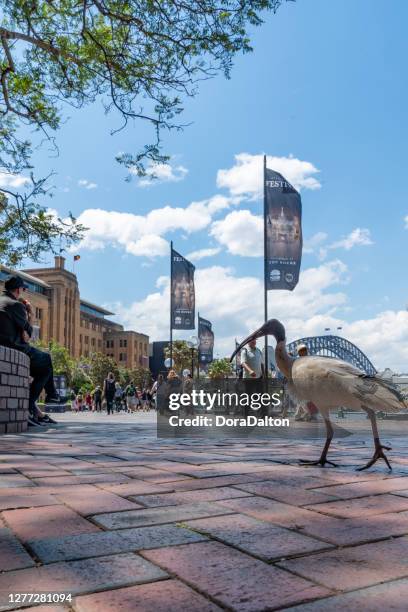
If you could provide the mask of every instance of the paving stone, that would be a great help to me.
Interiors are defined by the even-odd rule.
[[[4,572],[12,570],[34,566],[35,564],[32,558],[28,554],[20,542],[10,530],[6,528],[0,528],[0,572]]]
[[[349,499],[387,493],[395,491],[403,490],[404,488],[408,489],[408,477],[403,477],[399,478],[388,478],[383,480],[352,483],[341,485],[327,486],[323,488],[314,489],[316,492],[325,493],[341,499]]]
[[[147,495],[132,497],[131,499],[148,507],[153,507],[177,505],[192,503],[196,503],[204,501],[217,501],[223,499],[246,497],[252,496],[251,494],[241,490],[235,489],[231,487],[219,487],[221,488],[207,489],[177,493],[173,493],[154,495]]]
[[[256,481],[261,479],[258,475],[258,477],[251,474],[245,474],[241,475],[236,475],[216,477],[212,478],[194,479],[177,482],[172,483],[174,491],[186,491],[200,489],[204,489],[216,487],[221,487]]]
[[[0,488],[12,488],[27,487],[31,487],[35,486],[31,480],[20,474],[0,474]]]
[[[36,479],[50,477],[54,477],[73,476],[69,471],[56,469],[50,469],[44,470],[40,469],[20,470],[26,477]]]
[[[343,612],[347,611],[358,612],[384,612],[385,609],[389,612],[406,612],[407,608],[408,594],[408,579],[402,579],[383,584],[358,590],[351,593],[347,593],[332,597],[319,600],[305,605],[288,608],[285,612],[328,612]]]
[[[183,480],[187,480],[188,476],[178,473],[152,469],[147,467],[140,466],[138,467],[115,468],[114,471],[122,473],[130,476],[133,478],[144,480],[155,483],[163,483]]]
[[[12,585],[13,592],[32,593],[50,592],[55,593],[69,593],[76,595],[90,593],[100,590],[105,590],[159,580],[167,576],[165,572],[136,554],[127,554],[101,557],[64,563],[59,563],[10,572],[0,575],[0,610],[6,610],[20,607],[21,604],[8,604],[8,594]]]
[[[171,572],[193,587],[230,609],[242,612],[258,611],[302,602],[327,595],[327,590],[247,555],[237,550],[217,542],[207,542],[160,549],[143,552],[143,556]]]
[[[87,533],[99,531],[97,527],[70,509],[62,505],[43,506],[39,509],[33,508],[4,511],[2,514],[5,520],[8,525],[22,542],[32,541],[46,537],[59,536],[78,533]]]
[[[132,479],[122,474],[112,473],[106,473],[104,474],[93,474],[78,476],[50,477],[46,477],[33,479],[33,482],[38,485],[45,486],[53,486],[62,487],[68,485],[93,484],[96,483],[114,483],[119,484],[127,482],[131,482]]]
[[[342,500],[314,505],[306,507],[310,510],[316,511],[335,516],[347,518],[362,516],[367,516],[377,514],[383,514],[391,512],[398,512],[408,510],[408,499],[387,494],[347,500]]]
[[[321,553],[301,558],[280,562],[279,566],[287,569],[316,582],[337,590],[352,590],[408,576],[408,537],[399,538]]]
[[[228,508],[232,511],[239,513],[246,514],[255,518],[286,527],[297,529],[301,528],[311,523],[322,523],[329,521],[329,517],[320,514],[310,510],[286,504],[273,500],[256,496],[244,498],[218,501],[215,505]]]
[[[154,484],[141,480],[132,480],[126,484],[114,485],[105,485],[98,484],[99,488],[105,489],[117,495],[126,497],[134,495],[161,493],[172,492],[175,488],[171,485],[166,485]]]
[[[221,609],[187,586],[176,580],[166,580],[155,583],[130,587],[79,597],[75,599],[74,610],[78,612],[122,612],[164,612],[186,610],[197,612],[221,612]]]
[[[77,512],[85,516],[98,513],[114,512],[142,508],[140,504],[134,503],[112,493],[111,492],[102,490],[95,487],[89,486],[87,490],[68,492],[61,491],[56,496],[60,501],[69,506]]]
[[[89,534],[83,534],[51,538],[46,538],[28,543],[29,547],[43,563],[81,559],[115,554],[153,548],[183,544],[208,540],[205,536],[174,525],[161,525],[161,526],[133,528],[110,532],[100,532]]]
[[[36,495],[34,494],[28,495],[21,493],[17,493],[16,495],[12,495],[0,496],[0,511],[3,510],[34,507],[47,506],[59,503],[53,496],[44,494]]]
[[[237,514],[189,521],[186,526],[209,535],[248,553],[268,561],[330,548],[332,547],[312,538],[266,522],[260,521],[251,517]]]
[[[214,516],[232,513],[226,508],[218,507],[214,504],[203,502],[195,504],[187,504],[183,506],[173,506],[162,508],[143,509],[132,511],[95,515],[92,519],[98,524],[108,529],[122,529],[132,527],[155,525],[182,521],[209,516]]]
[[[24,612],[66,612],[70,609],[66,606],[60,605],[46,604],[45,605],[41,605],[33,607],[28,608],[24,608]]]
[[[269,480],[254,483],[235,485],[240,489],[253,494],[270,498],[289,504],[300,506],[316,503],[320,503],[335,500],[334,496],[324,493],[324,488],[321,493],[313,491],[278,483]]]
[[[358,544],[371,542],[393,536],[408,535],[408,512],[399,512],[376,515],[371,515],[367,517],[360,517],[345,519],[341,519],[334,517],[328,517],[328,521],[309,522],[308,524],[303,526],[302,532],[311,535],[328,542],[341,546]]]

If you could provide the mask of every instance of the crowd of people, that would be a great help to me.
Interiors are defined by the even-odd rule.
[[[85,394],[72,392],[71,397],[71,407],[72,411],[79,412],[87,410],[94,412],[102,412],[104,409],[108,415],[124,411],[128,413],[147,412],[156,408],[157,392],[160,385],[163,381],[162,375],[150,386],[137,387],[132,381],[123,388],[115,379],[114,373],[110,372],[104,381],[103,386],[97,385],[93,391],[89,391]]]
[[[52,362],[49,353],[41,350],[31,344],[33,311],[32,307],[28,301],[24,299],[24,292],[28,287],[20,276],[12,276],[5,281],[5,290],[0,299],[0,345],[16,349],[25,353],[30,359],[29,413],[28,422],[29,426],[38,426],[55,423],[54,419],[42,411],[37,403],[41,393],[45,391],[45,404],[57,404],[61,400],[55,387]],[[137,386],[132,381],[123,388],[110,371],[101,386],[96,386],[92,392],[71,394],[71,409],[78,412],[85,410],[100,412],[106,409],[107,415],[125,411],[129,413],[146,412],[158,408],[158,390],[165,381],[165,394],[176,390],[189,394],[194,386],[190,371],[185,370],[182,381],[172,368],[168,373],[166,382],[161,374],[152,385]],[[237,378],[244,378],[249,391],[255,389],[257,381],[265,376],[262,354],[254,338],[241,352],[241,371]],[[283,412],[295,410],[294,419],[307,421],[316,419],[317,409],[311,402],[297,402],[295,397],[283,408]],[[297,351],[299,356],[307,355],[307,347],[299,344]]]

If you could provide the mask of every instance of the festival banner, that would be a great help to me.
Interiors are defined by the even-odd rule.
[[[199,355],[199,364],[210,364],[213,360],[214,335],[211,322],[199,316],[198,319],[198,326],[199,348],[198,347]]]
[[[187,330],[195,328],[195,299],[194,276],[195,266],[173,249],[172,248],[171,255],[171,317],[172,329]]]
[[[265,254],[266,258],[265,273],[266,290],[280,289],[293,290],[298,283],[302,253],[302,229],[301,224],[302,210],[301,197],[291,184],[280,174],[265,167],[265,194],[264,221],[266,228],[265,234],[266,244]]]

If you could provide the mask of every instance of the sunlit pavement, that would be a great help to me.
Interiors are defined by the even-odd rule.
[[[0,438],[0,611],[30,606],[28,600],[10,602],[10,593],[72,594],[70,603],[48,605],[48,610],[109,611],[199,611],[232,610],[255,611],[280,609],[299,610],[407,610],[408,586],[408,448],[405,422],[379,421],[383,441],[394,447],[388,454],[394,469],[389,473],[382,461],[366,472],[356,472],[355,467],[364,465],[372,454],[370,424],[365,418],[334,418],[337,434],[328,457],[340,466],[321,468],[299,466],[298,459],[315,459],[320,455],[324,436],[321,426],[314,430],[320,438],[310,437],[310,424],[292,422],[290,439],[156,439],[155,412],[134,415],[86,413],[55,415],[60,425]]]

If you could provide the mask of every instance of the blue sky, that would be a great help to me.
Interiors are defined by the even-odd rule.
[[[253,34],[254,53],[237,57],[230,81],[219,77],[201,84],[198,98],[187,101],[183,121],[193,123],[182,132],[165,135],[165,149],[173,156],[171,168],[160,169],[168,179],[143,187],[135,176],[126,183],[126,171],[113,160],[118,151],[137,151],[150,137],[148,126],[138,123],[112,137],[109,130],[119,125],[119,118],[104,113],[100,104],[78,112],[69,111],[70,118],[59,133],[60,157],[51,159],[43,148],[37,155],[38,173],[55,169],[57,190],[51,204],[62,216],[69,211],[92,224],[86,243],[77,249],[82,258],[76,267],[82,296],[96,303],[113,306],[121,321],[158,339],[167,339],[167,286],[169,266],[164,243],[174,239],[175,247],[185,255],[204,249],[213,249],[214,255],[197,260],[197,309],[214,322],[218,354],[229,353],[234,336],[241,337],[262,320],[262,257],[257,255],[262,201],[256,197],[257,155],[265,153],[278,159],[289,180],[298,180],[303,200],[305,249],[302,266],[303,276],[295,293],[270,292],[270,316],[280,316],[287,325],[289,339],[320,332],[326,327],[342,325],[344,334],[363,348],[379,368],[388,365],[408,371],[407,263],[408,205],[406,193],[408,84],[406,75],[408,3],[404,0],[300,0],[283,6],[276,15],[266,15],[266,23]],[[138,242],[149,226],[149,235]]]

